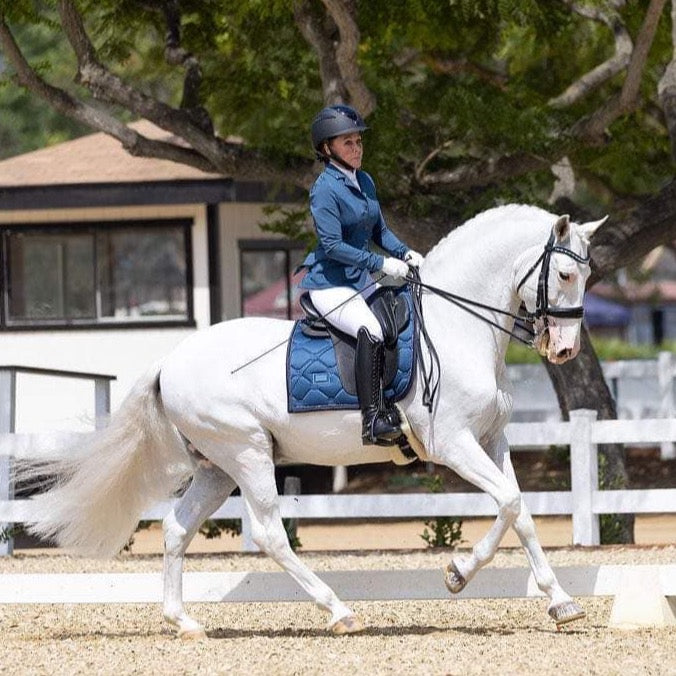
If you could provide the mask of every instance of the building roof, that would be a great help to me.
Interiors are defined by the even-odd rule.
[[[135,157],[129,154],[115,138],[103,133],[96,133],[0,161],[0,187],[14,187],[110,183],[116,183],[188,180],[223,180],[222,176],[204,172],[194,168],[167,160]],[[178,143],[176,137],[145,120],[128,125],[149,139]]]

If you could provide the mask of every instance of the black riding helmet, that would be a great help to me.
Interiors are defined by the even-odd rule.
[[[323,108],[315,117],[311,125],[312,144],[318,155],[319,159],[329,160],[321,149],[323,143],[340,135],[364,131],[368,128],[359,113],[351,107],[346,105],[335,105]]]

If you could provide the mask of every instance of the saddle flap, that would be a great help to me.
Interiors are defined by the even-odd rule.
[[[299,304],[305,314],[305,318],[301,321],[301,330],[303,334],[310,338],[325,338],[329,336],[329,325],[322,317],[320,312],[316,309],[310,298],[309,292],[305,291],[299,297]]]
[[[397,295],[391,288],[385,287],[375,293],[369,300],[369,304],[372,310],[379,322],[383,331],[383,337],[386,346],[391,348],[395,346],[398,336],[404,329],[410,319],[410,314],[408,304],[401,294]]]
[[[307,318],[296,322],[289,345],[287,359],[287,383],[290,412],[311,411],[333,409],[358,409],[354,371],[356,340],[330,327],[330,334],[324,321],[310,322]],[[404,288],[393,290],[398,302],[390,302],[395,320],[392,324],[403,328],[394,349],[385,348],[385,366],[383,379],[386,384],[385,396],[395,401],[401,399],[408,391],[413,380],[415,348],[410,292]],[[312,315],[317,311],[310,305]],[[403,302],[403,308],[398,308],[399,302]],[[373,295],[380,296],[380,291]]]

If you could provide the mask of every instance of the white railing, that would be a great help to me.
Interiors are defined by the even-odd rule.
[[[0,535],[11,526],[10,520],[4,521],[1,506],[11,500],[13,496],[10,478],[10,458],[20,452],[22,440],[14,434],[16,425],[17,374],[24,374],[92,381],[94,385],[94,398],[95,428],[99,429],[105,426],[109,417],[111,408],[110,382],[116,380],[116,376],[102,374],[30,367],[14,365],[1,365],[0,370],[0,439],[5,446],[0,447]],[[13,539],[0,539],[0,556],[12,554]],[[41,451],[35,451],[37,456],[42,452],[49,452],[49,443],[45,449],[46,438],[42,437],[31,442],[41,445]],[[57,441],[56,450],[64,445],[64,438]]]
[[[572,515],[574,545],[599,545],[599,515],[606,513],[676,513],[676,488],[639,490],[599,490],[597,445],[613,443],[641,444],[646,443],[658,444],[676,441],[676,418],[640,420],[596,421],[596,411],[581,410],[571,412],[571,422],[539,423],[514,423],[507,426],[507,436],[512,450],[519,452],[555,445],[569,445],[571,460],[571,491],[525,492],[524,499],[533,515]],[[496,505],[489,496],[481,493],[447,493],[439,494],[323,495],[280,496],[282,517],[301,519],[401,518],[447,516],[470,517],[496,515]],[[33,458],[53,452],[75,435],[61,434],[46,435],[0,435],[0,457]],[[241,518],[243,523],[243,548],[247,551],[254,550],[241,497],[232,497],[211,518]],[[0,503],[0,522],[21,523],[27,501],[3,499]],[[171,503],[163,503],[156,506],[142,517],[148,520],[159,520],[168,512]]]
[[[676,354],[664,351],[655,359],[644,359],[605,361],[601,363],[604,376],[616,404],[617,418],[622,419],[669,418],[676,417]],[[512,418],[513,422],[558,421],[562,418],[553,386],[542,364],[509,364],[506,369],[514,388],[514,406]],[[676,457],[676,444],[666,442],[661,445],[661,459],[671,459]]]

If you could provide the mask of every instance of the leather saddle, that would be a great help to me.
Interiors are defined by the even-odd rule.
[[[404,295],[391,287],[381,287],[366,300],[380,323],[383,332],[385,349],[384,386],[390,385],[396,375],[399,362],[398,343],[399,334],[405,329],[411,320],[409,305]],[[356,396],[355,366],[356,339],[342,332],[325,320],[313,305],[308,292],[304,292],[298,300],[306,316],[301,322],[301,332],[309,338],[330,338],[333,344],[340,377],[345,391]]]

